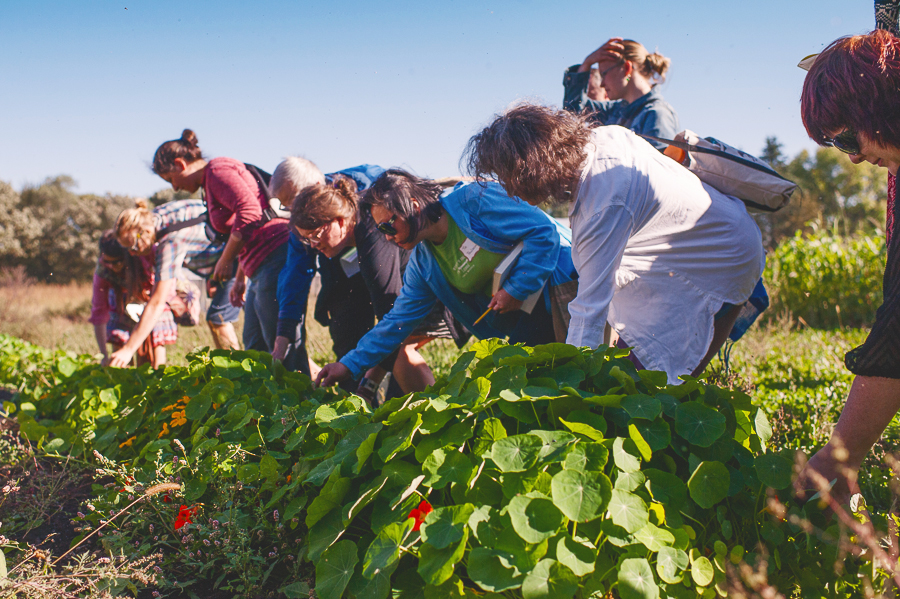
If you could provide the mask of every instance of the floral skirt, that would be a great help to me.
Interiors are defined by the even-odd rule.
[[[172,313],[167,307],[157,321],[149,337],[152,347],[175,344],[177,340],[177,326],[173,318]],[[107,325],[107,335],[110,343],[120,347],[128,341],[131,333],[136,325],[127,315],[113,312]]]

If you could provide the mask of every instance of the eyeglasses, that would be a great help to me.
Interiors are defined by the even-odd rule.
[[[844,153],[854,155],[859,154],[861,150],[856,133],[850,129],[846,129],[833,138],[825,138],[822,143],[826,146],[830,147],[834,147]]]
[[[134,241],[131,247],[130,246],[130,251],[134,252],[138,252],[140,250],[139,245],[141,237],[141,233],[140,232],[136,232]]]
[[[607,73],[613,69],[618,67],[624,64],[624,60],[621,60],[599,73],[600,75],[601,80]]]
[[[304,245],[310,246],[319,242],[326,229],[331,223],[331,221],[313,230],[311,234],[307,236],[299,234],[299,239]]]
[[[385,235],[389,236],[393,236],[397,235],[397,231],[394,225],[394,223],[398,217],[395,213],[389,220],[376,224],[377,230]]]

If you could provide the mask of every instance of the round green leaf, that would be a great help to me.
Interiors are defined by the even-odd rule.
[[[649,512],[646,503],[638,496],[622,490],[614,489],[609,503],[608,510],[611,518],[614,524],[624,529],[629,533],[635,533],[648,524],[649,520]]]
[[[613,458],[616,465],[619,469],[628,472],[633,472],[640,469],[640,461],[638,449],[632,440],[618,436],[613,443]]]
[[[675,584],[682,581],[682,576],[680,573],[687,569],[689,563],[689,559],[687,553],[681,550],[670,547],[663,547],[658,551],[657,560],[657,573],[662,580],[669,584]]]
[[[687,485],[692,499],[702,508],[709,508],[726,498],[730,484],[730,474],[726,466],[720,462],[701,462],[689,480]]]
[[[555,535],[558,531],[562,523],[562,515],[553,502],[548,499],[518,495],[510,501],[508,511],[513,527],[518,535],[527,543],[536,544]]]
[[[614,484],[614,488],[630,492],[633,492],[645,482],[645,475],[640,471],[633,472],[619,472],[619,473]]]
[[[384,527],[367,549],[363,564],[363,576],[370,579],[380,572],[392,567],[400,558],[400,548],[413,528],[413,519],[408,519],[402,523],[393,523]]]
[[[701,556],[694,560],[691,566],[691,576],[696,585],[703,587],[708,586],[712,581],[714,577],[714,569],[708,558]]]
[[[609,479],[601,472],[583,472],[575,470],[563,470],[552,477],[551,490],[554,505],[569,519],[578,522],[587,522],[595,519],[603,514],[609,504],[612,492],[612,485]]]
[[[646,420],[637,420],[632,423],[636,428],[641,436],[653,451],[659,451],[668,447],[671,443],[671,433],[668,423],[662,420],[644,421]]]
[[[662,404],[657,398],[643,394],[629,395],[621,401],[621,407],[633,418],[640,418],[648,420],[653,420],[662,412]]]
[[[589,545],[575,540],[566,535],[561,537],[557,543],[556,548],[556,556],[558,561],[565,565],[575,573],[575,575],[581,577],[591,573],[595,570],[595,564],[597,557],[597,553],[596,549]]]
[[[684,482],[676,475],[656,469],[647,469],[642,471],[647,479],[646,487],[650,492],[653,499],[658,502],[669,505],[677,510],[682,507],[687,499],[687,488]]]
[[[791,483],[793,468],[791,461],[777,454],[770,453],[757,456],[754,461],[754,467],[760,482],[777,490],[787,488]]]
[[[420,529],[420,533],[424,542],[438,549],[443,549],[456,542],[464,536],[467,523],[475,510],[474,505],[466,503],[461,505],[437,508],[427,515]]]
[[[204,394],[202,394],[191,399],[185,409],[185,416],[191,420],[197,420],[205,416],[212,403],[211,396]]]
[[[514,559],[511,554],[482,547],[476,547],[470,553],[467,562],[467,573],[470,579],[485,591],[492,592],[500,592],[521,586],[524,577],[513,564]]]
[[[504,438],[494,443],[491,450],[491,458],[497,466],[501,472],[521,472],[526,470],[536,463],[544,444],[538,436],[526,434]]]
[[[648,561],[642,557],[623,560],[618,575],[618,594],[621,599],[659,599],[659,588]]]
[[[552,559],[543,559],[528,573],[523,582],[522,593],[524,599],[558,599],[571,598],[578,590],[578,582],[574,573],[566,566]]]
[[[435,449],[424,461],[422,467],[423,472],[427,475],[422,484],[437,489],[443,488],[450,483],[457,483],[462,484],[467,482],[474,468],[472,463],[468,456],[455,450]]]
[[[600,443],[578,443],[569,452],[566,457],[563,467],[568,470],[586,471],[601,471],[608,461],[609,450]]]
[[[539,454],[538,458],[542,463],[558,461],[562,461],[562,456],[566,448],[577,440],[575,436],[570,433],[563,431],[555,431],[533,430],[527,434],[533,435],[539,438],[543,445]]]
[[[726,431],[726,418],[723,414],[696,401],[691,401],[680,404],[676,412],[675,423],[676,432],[692,444],[702,447],[709,447]]]
[[[353,575],[355,567],[358,561],[357,548],[353,541],[344,540],[336,543],[325,551],[316,565],[316,594],[322,599],[340,599],[346,587]]]
[[[427,543],[423,544],[420,548],[419,553],[418,573],[426,583],[437,586],[442,584],[453,575],[455,566],[463,558],[468,538],[468,529],[464,528],[463,534],[458,542],[445,548],[439,549]]]
[[[671,547],[675,542],[675,538],[673,534],[667,530],[658,527],[649,523],[635,533],[635,539],[653,552],[657,552],[664,547]]]

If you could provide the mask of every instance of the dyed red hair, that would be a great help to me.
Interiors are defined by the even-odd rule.
[[[801,100],[801,114],[804,125],[810,137],[818,143],[846,129],[850,129],[883,146],[900,147],[900,39],[883,30],[876,30],[868,34],[841,38],[833,42],[817,57],[804,82]]]

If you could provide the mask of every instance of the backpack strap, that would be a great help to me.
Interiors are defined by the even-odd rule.
[[[270,202],[274,197],[269,189],[268,185],[271,180],[270,174],[249,163],[244,164],[256,181],[266,200],[263,210],[263,214],[261,219],[255,223],[255,227],[260,227],[270,221],[278,217]]]
[[[208,212],[204,211],[202,214],[196,217],[167,226],[157,230],[156,233],[157,240],[161,239],[167,235],[174,232],[200,224],[206,223]]]

